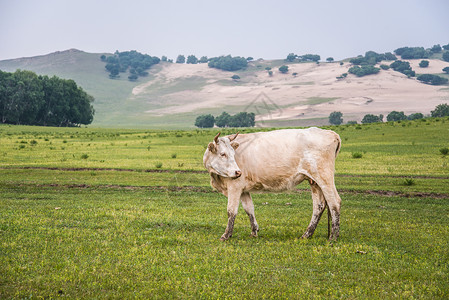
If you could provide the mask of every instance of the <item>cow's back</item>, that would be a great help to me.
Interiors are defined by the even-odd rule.
[[[334,132],[313,127],[308,129],[288,129],[239,135],[236,140],[240,146],[237,148],[235,158],[237,163],[243,172],[243,176],[254,189],[267,190],[283,190],[292,188],[302,180],[301,174],[305,174],[311,177],[311,173],[318,171],[333,172],[334,168],[336,155],[340,146],[340,137]]]

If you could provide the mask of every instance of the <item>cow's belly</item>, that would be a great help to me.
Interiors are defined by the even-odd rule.
[[[304,180],[308,177],[303,174],[299,173],[289,177],[284,177],[262,178],[249,178],[247,187],[244,191],[251,192],[280,192],[293,189]]]

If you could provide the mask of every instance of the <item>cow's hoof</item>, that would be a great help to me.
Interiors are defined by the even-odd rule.
[[[257,232],[253,232],[249,235],[252,237],[258,237],[258,233]]]
[[[223,242],[228,240],[230,237],[228,237],[222,236],[220,239],[220,241],[224,241]]]

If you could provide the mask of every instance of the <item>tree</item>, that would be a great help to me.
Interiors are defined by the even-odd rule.
[[[429,61],[427,60],[422,60],[419,64],[420,67],[423,68],[428,67],[429,65]]]
[[[161,59],[161,61],[166,62],[167,62],[167,56],[162,56]]]
[[[212,128],[214,125],[215,120],[213,116],[210,114],[206,114],[208,115],[201,115],[196,118],[195,122],[195,126],[199,127],[200,128]]]
[[[333,57],[329,57],[325,60],[330,63],[334,61],[334,58]]]
[[[279,66],[279,71],[284,74],[288,72],[288,66],[284,65],[280,67]]]
[[[410,115],[406,118],[409,120],[413,120],[420,119],[424,118],[424,115],[421,113],[415,113]]]
[[[291,54],[288,54],[286,60],[290,62],[293,62],[297,57],[297,55],[293,53],[289,53]]]
[[[139,77],[135,74],[130,74],[132,75],[128,76],[128,79],[131,81],[136,81],[138,78]]]
[[[445,50],[449,50],[449,42],[447,45],[443,45],[442,48]]]
[[[445,51],[442,56],[443,60],[449,62],[449,51]]]
[[[415,75],[415,73],[410,66],[410,63],[408,62],[398,60],[390,64],[390,69],[391,68],[396,71],[404,74],[410,77],[414,77]]]
[[[449,67],[446,67],[442,69],[442,71],[448,74],[449,74]]]
[[[198,60],[195,55],[189,55],[187,59],[187,64],[197,64],[198,62]]]
[[[224,56],[216,57],[210,59],[208,65],[209,67],[214,68],[220,69],[228,71],[236,71],[247,67],[248,63],[246,59],[242,57],[231,57],[229,54],[228,56]]]
[[[232,127],[254,127],[255,125],[255,115],[254,113],[240,112],[235,115],[231,116],[229,120],[229,126]]]
[[[442,117],[449,116],[449,106],[446,102],[445,104],[440,104],[435,107],[435,110],[431,111],[431,116],[434,117]]]
[[[368,114],[363,117],[362,122],[364,124],[370,123],[383,122],[383,116],[382,114],[378,116],[372,114]]]
[[[392,111],[387,116],[387,120],[388,122],[395,121],[399,121],[407,119],[406,115],[402,112]]]
[[[349,69],[348,72],[357,76],[360,77],[373,74],[377,74],[380,70],[380,68],[375,67],[371,65],[362,65],[361,67],[359,66],[354,66]]]
[[[448,81],[448,79],[437,75],[429,74],[422,74],[417,77],[417,79],[422,82],[433,85],[439,85],[446,84]]]
[[[57,77],[39,76],[30,71],[23,71],[19,70],[14,73],[0,72],[0,119],[1,123],[32,125],[55,126],[77,126],[81,124],[89,124],[93,121],[94,110],[91,104],[94,100],[93,97],[84,92],[73,80],[65,80]]]
[[[438,44],[436,45],[435,45],[429,50],[433,53],[440,53],[442,51],[442,47]]]
[[[219,127],[225,127],[229,126],[230,117],[232,117],[226,112],[222,112],[222,114],[216,117],[215,120],[215,124]]]
[[[333,111],[329,116],[329,123],[333,125],[339,125],[343,123],[343,117],[342,119],[343,114],[341,112]]]
[[[207,56],[202,56],[199,61],[199,63],[207,63],[208,61],[208,60]]]
[[[176,58],[176,63],[184,64],[186,59],[185,60],[185,56],[183,55],[178,55],[177,60]]]

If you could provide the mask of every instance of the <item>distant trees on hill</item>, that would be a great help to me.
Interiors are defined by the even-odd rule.
[[[240,112],[235,115],[231,115],[224,111],[220,116],[214,117],[210,114],[198,116],[195,121],[195,126],[202,128],[210,128],[214,126],[214,124],[220,127],[255,127],[255,113]]]
[[[321,58],[320,55],[314,54],[297,55],[293,53],[289,53],[287,56],[286,61],[291,62],[297,61],[304,62],[310,61],[314,62],[318,62]]]
[[[396,71],[404,74],[408,76],[409,77],[413,77],[416,75],[414,70],[413,72],[409,62],[401,61],[402,60],[398,60],[390,64],[390,69],[391,68]]]
[[[134,50],[131,51],[121,52],[116,51],[116,53],[112,56],[107,57],[104,55],[101,56],[102,61],[106,62],[106,70],[110,73],[109,77],[112,79],[118,78],[120,73],[124,73],[129,70],[130,75],[127,77],[131,81],[137,80],[139,76],[147,76],[148,74],[147,70],[152,66],[159,63],[160,61],[159,57],[149,56],[149,55],[140,53]]]
[[[448,83],[448,79],[437,75],[429,74],[422,74],[417,77],[417,80],[421,81],[421,82],[433,85],[440,85]]]
[[[397,55],[401,56],[402,59],[418,59],[427,58],[431,55],[430,51],[425,50],[423,47],[403,47],[399,48],[394,51]]]
[[[93,121],[94,111],[92,104],[94,98],[88,94],[72,80],[65,80],[57,77],[39,76],[30,71],[25,71],[17,70],[15,73],[9,73],[0,71],[0,119],[1,123],[29,125],[56,126],[78,126],[82,124],[88,125]]]
[[[242,57],[236,56],[238,57],[233,57],[230,55],[226,56],[223,56],[211,58],[209,60],[208,66],[212,68],[223,69],[221,70],[231,71],[235,71],[246,68],[248,64],[247,59]]]
[[[380,70],[380,68],[375,67],[371,65],[363,65],[361,66],[354,66],[350,68],[349,68],[348,72],[357,76],[360,77],[373,74],[377,74]]]

